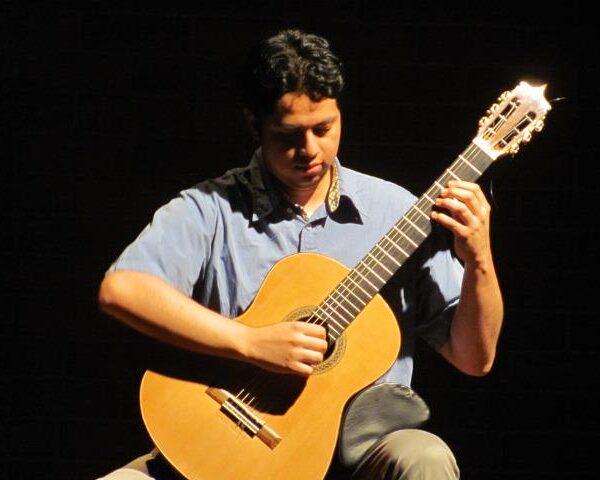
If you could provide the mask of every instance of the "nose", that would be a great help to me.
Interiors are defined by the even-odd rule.
[[[311,129],[306,129],[301,137],[301,142],[299,150],[299,155],[308,159],[311,159],[317,156],[319,149],[317,139],[314,133]]]

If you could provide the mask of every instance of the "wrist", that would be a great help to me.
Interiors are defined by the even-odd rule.
[[[481,255],[472,257],[464,263],[465,270],[480,274],[486,275],[494,271],[493,259],[491,253],[487,252]]]
[[[240,360],[249,362],[253,360],[252,349],[252,334],[254,329],[242,323],[232,320],[232,334],[230,338],[232,338],[232,350],[234,351],[234,355]]]

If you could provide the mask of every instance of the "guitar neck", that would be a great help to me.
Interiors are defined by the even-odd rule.
[[[472,142],[433,183],[417,201],[375,245],[324,300],[314,313],[323,324],[328,323],[329,341],[335,341],[396,272],[414,252],[431,232],[432,222],[430,215],[435,201],[450,180],[475,181],[495,160]]]

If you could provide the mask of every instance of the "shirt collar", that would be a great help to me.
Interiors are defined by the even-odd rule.
[[[262,219],[274,211],[279,204],[290,203],[283,193],[277,188],[275,180],[265,167],[260,147],[255,152],[247,169],[248,177],[239,174],[238,179],[248,187],[252,200],[252,221],[254,222]],[[345,181],[344,170],[337,158],[333,167],[333,176],[332,183],[328,191],[326,202],[328,213],[355,219],[360,223],[360,201],[356,193],[350,190]]]

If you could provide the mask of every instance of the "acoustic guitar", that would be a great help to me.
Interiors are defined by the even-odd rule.
[[[400,333],[393,313],[378,292],[431,232],[430,214],[441,189],[452,179],[475,181],[500,155],[517,153],[521,143],[529,141],[534,131],[540,131],[550,106],[544,97],[545,86],[536,88],[522,81],[513,91],[503,93],[480,121],[477,135],[468,146],[404,215],[351,270],[334,260],[317,254],[301,253],[283,258],[270,270],[249,309],[236,320],[256,328],[277,321],[301,320],[325,325],[330,346],[325,359],[309,377],[271,373],[243,362],[200,356],[186,375],[168,374],[147,370],[142,380],[140,394],[142,417],[153,442],[167,460],[185,477],[194,480],[277,480],[323,479],[332,458],[345,404],[355,393],[374,382],[390,368],[400,350]]]

